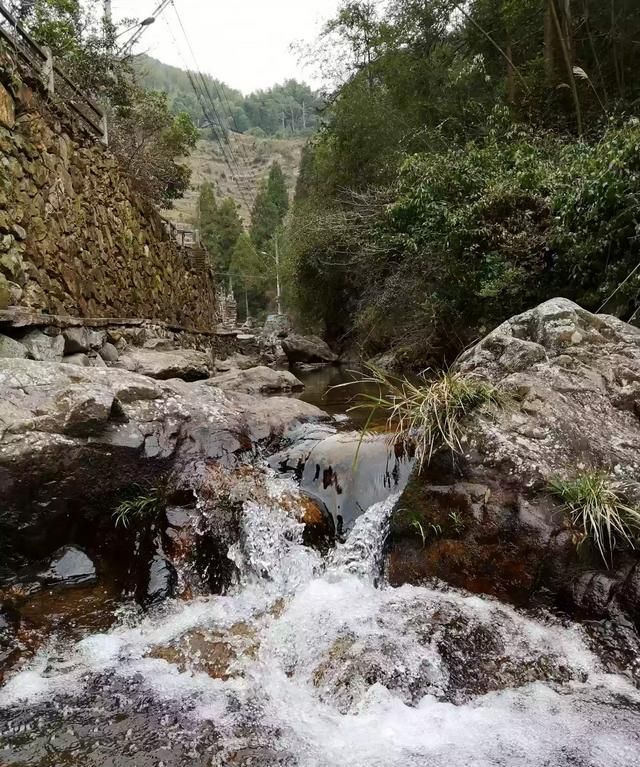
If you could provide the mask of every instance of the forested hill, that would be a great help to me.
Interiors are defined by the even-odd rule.
[[[320,98],[309,86],[292,79],[268,89],[257,91],[247,96],[208,75],[203,76],[217,111],[227,129],[260,136],[282,137],[311,135],[317,127]],[[168,65],[148,56],[141,56],[136,59],[136,68],[145,88],[166,92],[169,97],[170,106],[174,112],[186,111],[198,126],[203,124],[203,113],[190,81],[188,73],[180,68]]]

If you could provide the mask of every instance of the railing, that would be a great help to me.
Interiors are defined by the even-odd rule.
[[[197,272],[206,272],[210,266],[210,261],[208,252],[200,240],[199,231],[196,229],[189,229],[181,228],[168,219],[161,217],[166,230],[169,235],[179,247],[182,252],[187,259],[191,269]]]
[[[108,140],[106,119],[103,110],[92,101],[56,64],[50,50],[36,43],[20,23],[4,5],[0,2],[0,42],[4,41],[42,83],[51,99],[60,98],[75,114],[84,125],[92,133],[106,144]]]

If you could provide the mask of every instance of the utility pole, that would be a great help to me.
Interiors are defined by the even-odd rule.
[[[306,130],[307,125],[306,124],[306,104],[304,100],[303,99],[302,106],[302,116],[303,130]]]
[[[282,315],[281,298],[280,270],[279,245],[278,234],[276,231],[275,240],[275,259],[276,271],[277,293],[277,314]]]

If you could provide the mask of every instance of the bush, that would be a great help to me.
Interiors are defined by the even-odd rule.
[[[488,382],[456,372],[446,372],[434,377],[427,371],[420,375],[420,383],[412,383],[406,379],[388,375],[375,367],[368,365],[369,374],[357,382],[378,386],[378,394],[357,394],[357,403],[350,410],[366,410],[369,414],[365,430],[381,410],[387,417],[387,424],[394,437],[394,442],[406,442],[415,447],[415,455],[419,467],[429,463],[434,453],[442,447],[454,454],[462,453],[463,420],[474,410],[484,405],[503,405],[505,396]]]
[[[564,502],[564,508],[570,518],[572,526],[578,529],[583,541],[587,539],[591,540],[598,550],[604,562],[608,564],[612,562],[613,552],[618,544],[626,544],[632,547],[640,529],[640,509],[627,501],[625,491],[605,473],[597,471],[586,471],[571,479],[559,479],[551,483],[550,488],[552,493]]]
[[[594,312],[616,290],[608,309],[627,319],[640,304],[640,271],[626,280],[640,259],[640,123],[610,126],[596,144],[574,143],[552,134],[505,127],[497,113],[487,137],[449,148],[436,131],[433,135],[433,151],[406,156],[391,187],[354,194],[343,192],[340,202],[327,203],[335,193],[325,180],[331,175],[332,145],[321,144],[305,159],[292,226],[294,265],[302,307],[319,315],[338,308],[343,334],[354,333],[368,355],[392,347],[416,366],[454,356],[471,341],[510,316],[557,295],[567,296]]]

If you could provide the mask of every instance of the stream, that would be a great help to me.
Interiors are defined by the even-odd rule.
[[[509,767],[636,767],[640,750],[640,693],[625,673],[612,673],[595,652],[582,626],[542,610],[524,611],[435,582],[426,587],[388,587],[383,572],[383,549],[390,516],[400,488],[389,487],[384,498],[363,509],[334,548],[322,551],[303,545],[303,529],[290,498],[304,502],[296,481],[263,464],[267,492],[262,502],[247,501],[242,508],[240,540],[227,553],[240,574],[225,595],[198,595],[168,601],[144,611],[131,600],[118,599],[104,582],[99,604],[110,614],[102,626],[94,591],[78,590],[72,631],[68,619],[56,622],[44,644],[0,687],[0,766],[5,767],[217,767],[228,765],[319,767]],[[339,413],[344,401],[328,408]]]

